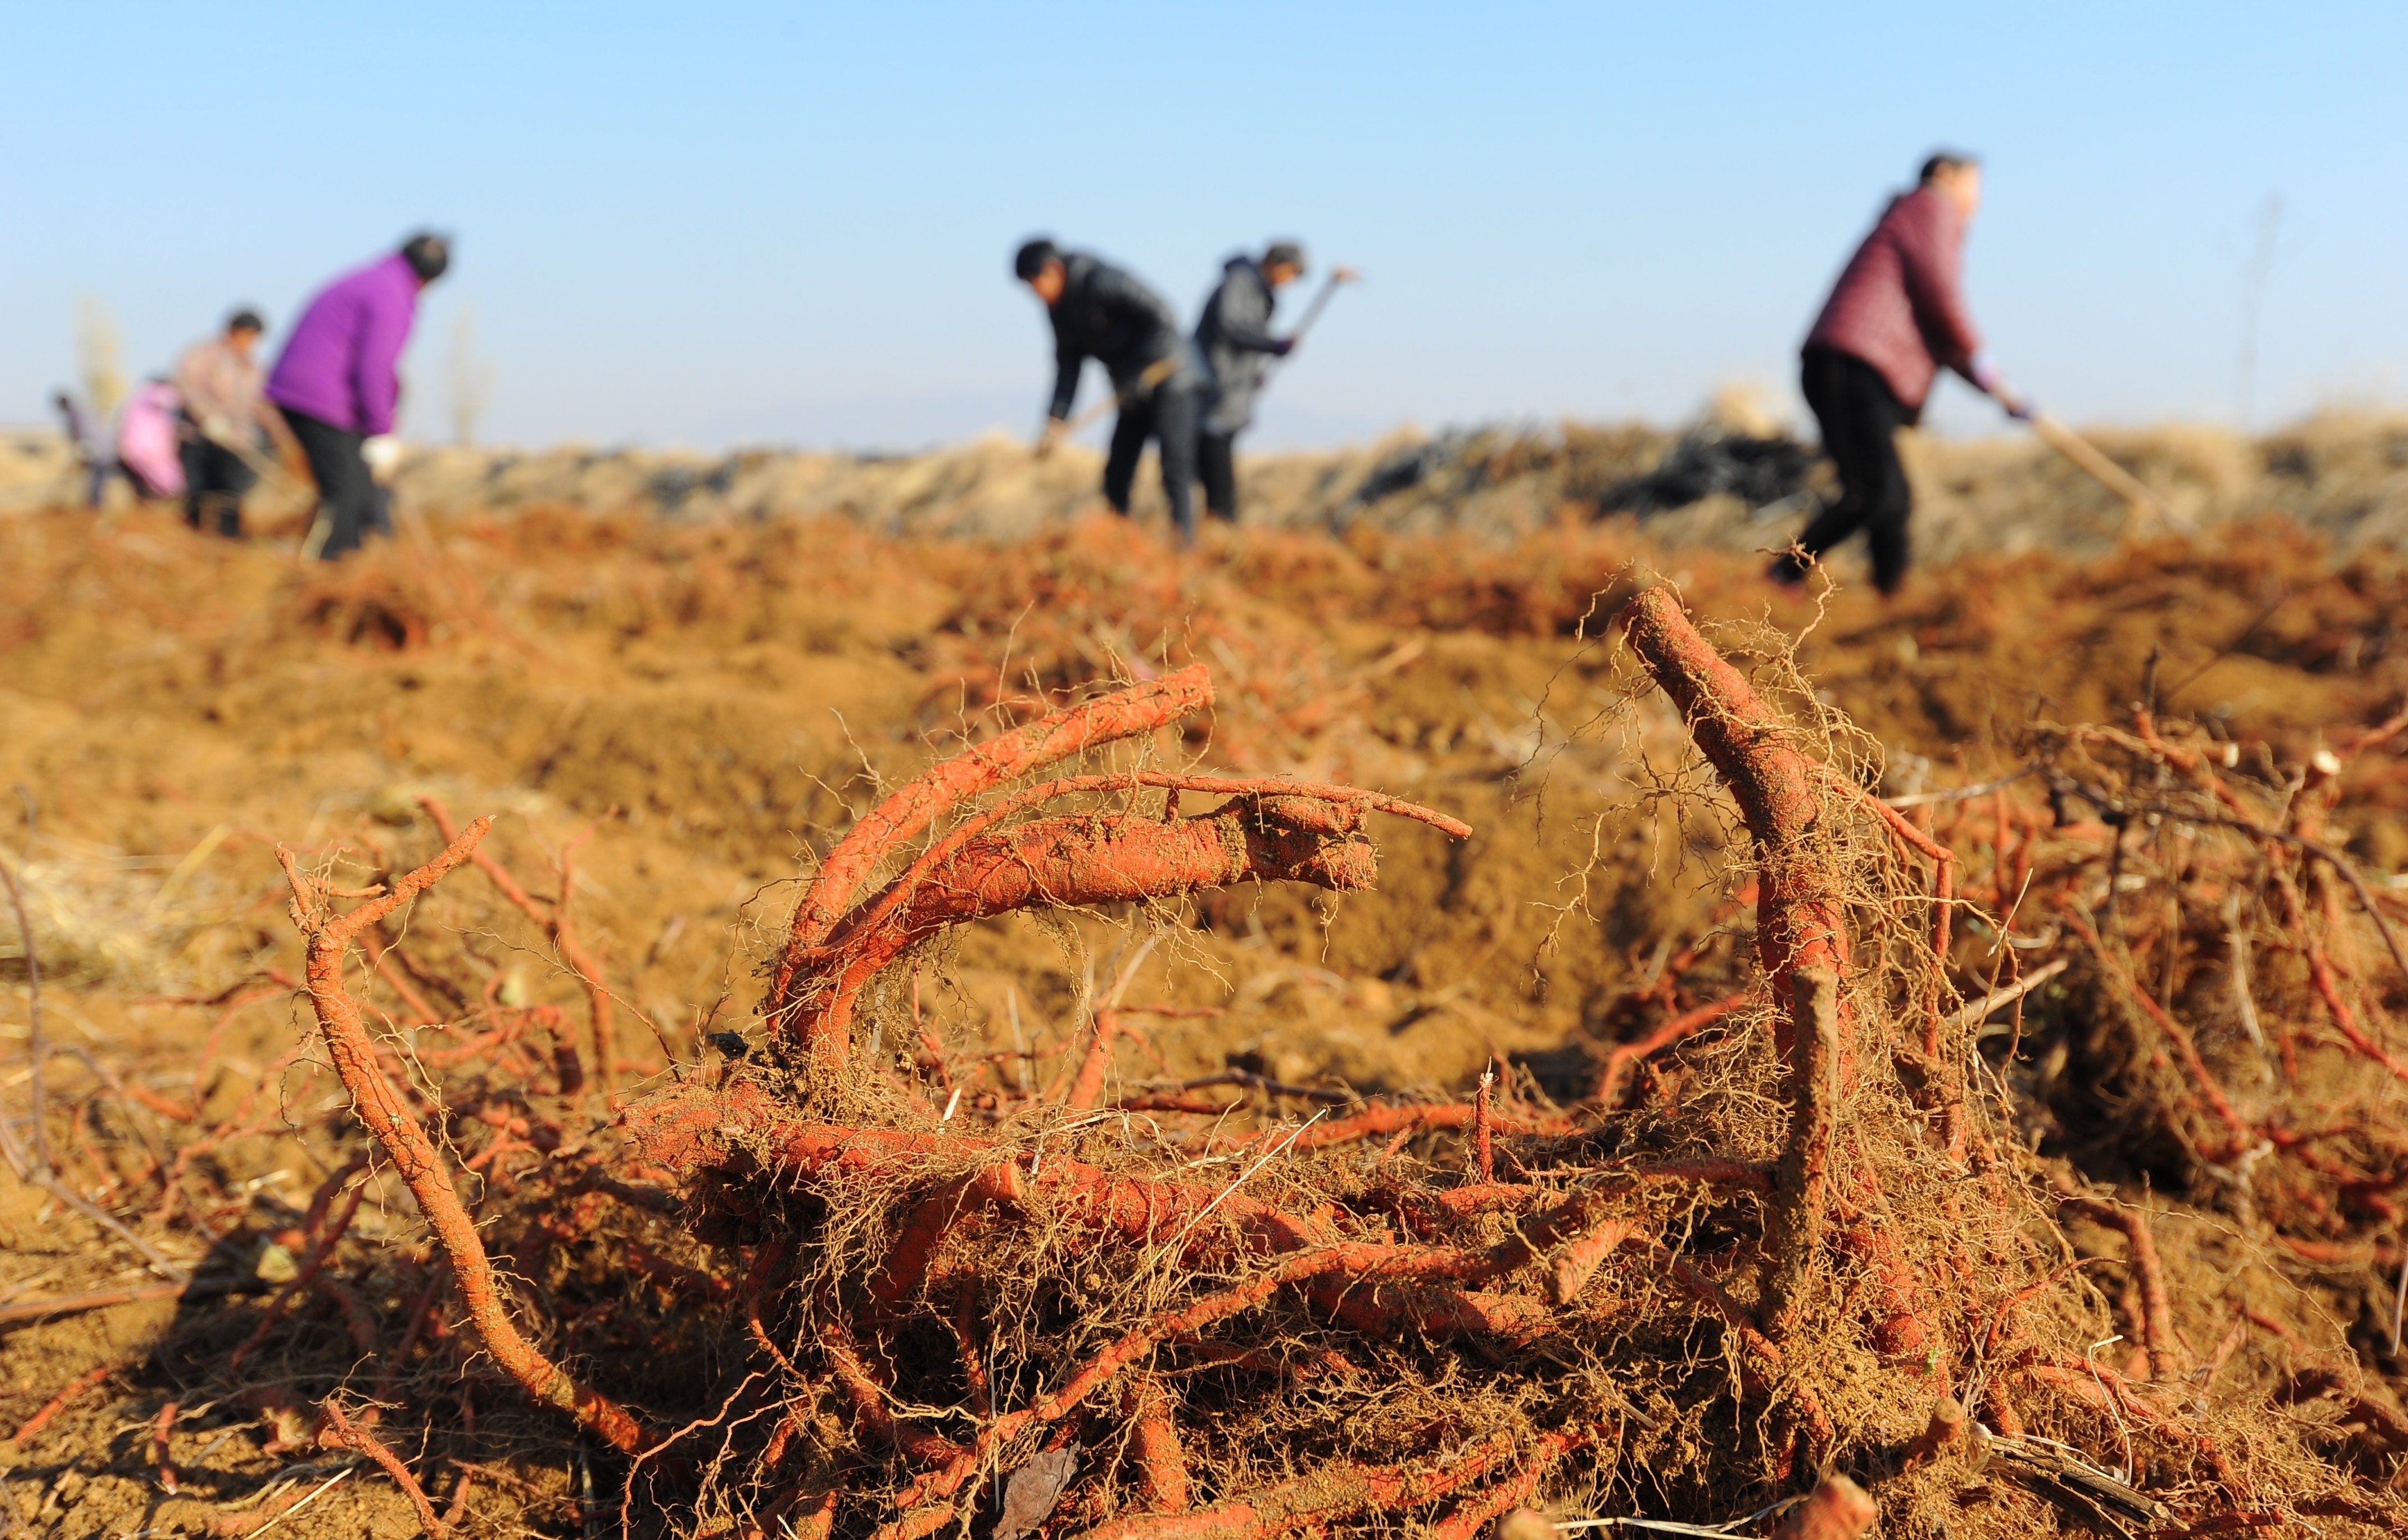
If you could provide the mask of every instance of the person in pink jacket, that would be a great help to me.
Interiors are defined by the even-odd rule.
[[[1820,512],[1770,571],[1777,582],[1799,583],[1813,560],[1862,529],[1869,539],[1876,585],[1885,595],[1899,591],[1908,566],[1911,492],[1895,444],[1896,431],[1917,421],[1940,370],[1954,369],[2020,419],[2032,411],[1980,356],[1980,340],[1964,305],[1959,283],[1963,240],[1981,196],[1980,163],[1967,154],[1942,152],[1925,161],[1916,189],[1895,197],[1842,273],[1801,349],[1801,387],[1839,475],[1842,495]]]
[[[313,297],[294,326],[268,380],[265,392],[289,425],[304,452],[318,486],[326,535],[318,553],[329,561],[357,548],[369,531],[389,532],[386,501],[362,450],[365,441],[392,435],[399,393],[397,362],[411,329],[420,291],[446,272],[451,253],[445,237],[423,233],[409,238],[397,251],[336,280]]]
[[[181,497],[186,488],[177,435],[181,401],[174,385],[165,378],[153,378],[135,388],[121,411],[116,449],[118,463],[141,496],[161,499]]]

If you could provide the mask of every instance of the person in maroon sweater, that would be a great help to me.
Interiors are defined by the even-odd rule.
[[[1868,535],[1876,585],[1885,594],[1897,592],[1907,570],[1911,492],[1895,444],[1896,430],[1916,422],[1941,368],[1954,369],[2021,420],[2033,411],[1980,356],[1980,340],[1963,304],[1958,283],[1963,239],[1980,199],[1980,164],[1969,155],[1938,152],[1925,162],[1916,189],[1895,197],[1844,268],[1801,349],[1801,388],[1839,476],[1842,494],[1824,508],[1770,570],[1777,582],[1800,583],[1813,560],[1862,529]]]

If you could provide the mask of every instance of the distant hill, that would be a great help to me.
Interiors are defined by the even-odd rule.
[[[1247,520],[1278,526],[1512,535],[1559,518],[1639,518],[1661,542],[1749,548],[1777,547],[1794,534],[1829,478],[1808,447],[1703,424],[1681,432],[1641,425],[1481,426],[1430,435],[1410,431],[1355,449],[1250,456],[1240,467]],[[991,435],[943,449],[902,457],[750,449],[723,455],[566,447],[537,450],[419,448],[408,454],[398,486],[405,507],[509,510],[539,505],[693,520],[839,514],[888,532],[1016,538],[1097,506],[1098,455],[1075,447],[1039,462],[1020,441]],[[2098,432],[2094,440],[2160,494],[2179,516],[2202,525],[2279,512],[2344,544],[2408,542],[2408,418],[2333,415],[2254,439],[2202,425]],[[2111,549],[2126,530],[2123,505],[2072,465],[2029,437],[1953,442],[1909,434],[1904,455],[1918,495],[1914,539],[1921,559],[2044,547],[2076,553]],[[29,429],[0,437],[0,513],[74,497],[67,447],[56,435]],[[1162,499],[1149,471],[1140,481],[1139,517],[1160,519]],[[268,493],[260,513],[297,512],[298,493]]]

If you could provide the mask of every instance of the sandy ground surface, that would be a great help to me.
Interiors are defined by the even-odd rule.
[[[1741,405],[1684,430],[1585,424],[1400,432],[1379,443],[1337,450],[1248,456],[1241,461],[1241,495],[1249,523],[1274,528],[1340,530],[1364,524],[1388,533],[1461,533],[1509,543],[1570,512],[1584,517],[1650,507],[1641,521],[1654,544],[1749,549],[1782,545],[1800,528],[1828,469],[1814,470],[1802,494],[1740,496],[1713,474],[1731,463],[1727,439],[1776,432]],[[755,449],[718,456],[570,447],[531,450],[414,447],[399,477],[401,502],[426,512],[498,513],[545,506],[684,519],[843,516],[886,534],[1031,536],[1095,508],[1101,457],[1082,447],[1039,462],[1018,441],[994,435],[924,454],[871,456]],[[2342,544],[2396,543],[2408,536],[2408,419],[2331,414],[2255,439],[2203,425],[2099,430],[2091,437],[2161,498],[2178,521],[2205,526],[2279,513]],[[2133,528],[2122,502],[2032,436],[1954,441],[1909,432],[1900,440],[1917,498],[1916,545],[1928,560],[2042,549],[2086,557],[2108,555]],[[74,478],[65,445],[54,434],[0,435],[0,512],[52,501]],[[1707,475],[1670,504],[1647,492],[1649,478],[1683,462],[1699,463]],[[1141,518],[1161,518],[1162,501],[1149,463],[1136,499]],[[290,518],[304,491],[261,493],[264,506]]]
[[[1894,603],[1845,587],[1822,606],[1760,582],[1757,525],[1736,507],[1599,524],[1564,513],[1582,447],[1559,435],[1551,461],[1484,472],[1480,488],[1349,520],[1342,535],[1278,527],[1218,532],[1183,558],[1125,522],[1076,516],[1092,466],[1074,458],[1035,474],[996,443],[891,465],[773,456],[690,492],[662,519],[660,459],[429,455],[412,467],[405,537],[332,571],[294,564],[280,539],[236,545],[190,535],[166,509],[23,512],[0,520],[0,781],[18,788],[0,841],[26,892],[56,1060],[48,1079],[73,1181],[111,1211],[196,1219],[165,1244],[186,1265],[213,1254],[248,1290],[224,1301],[154,1301],[0,1329],[0,1425],[14,1427],[80,1375],[108,1372],[37,1437],[0,1447],[1,1509],[65,1535],[244,1532],[244,1502],[343,1481],[277,1527],[296,1535],[408,1533],[416,1521],[388,1483],[308,1447],[273,1399],[211,1388],[262,1310],[276,1237],[292,1233],[331,1155],[266,1112],[325,1106],[339,1089],[290,1056],[307,1027],[289,986],[299,958],[273,847],[422,858],[435,842],[419,797],[499,818],[494,848],[532,888],[557,887],[563,848],[578,850],[570,901],[624,1005],[617,1048],[635,1076],[703,1056],[707,1033],[744,1030],[798,879],[880,788],[1071,687],[1203,661],[1220,691],[1210,719],[1158,749],[1210,768],[1351,782],[1435,805],[1476,827],[1466,847],[1414,825],[1383,826],[1379,892],[1237,891],[1197,904],[1142,976],[1141,992],[1169,1006],[1131,1076],[1189,1077],[1237,1063],[1294,1083],[1458,1093],[1493,1056],[1573,1087],[1630,1028],[1627,999],[1676,943],[1706,934],[1705,980],[1740,967],[1711,940],[1723,829],[1656,817],[1644,798],[1680,754],[1678,720],[1628,696],[1589,601],[1632,563],[1652,563],[1708,618],[1761,622],[1797,641],[1801,666],[1885,750],[1889,790],[1976,783],[2009,763],[2023,723],[2114,719],[2139,695],[2293,760],[2408,700],[2407,570],[2386,542],[2408,508],[2408,430],[2359,423],[2248,445],[2209,435],[2134,435],[2115,446],[2216,529],[2197,539],[2016,554],[1998,510],[2045,501],[2065,529],[2113,512],[2025,445],[1919,446],[1935,563]],[[926,1020],[961,1052],[1060,1051],[1082,979],[1112,963],[1116,916],[982,923],[927,971]],[[574,1474],[488,1376],[470,1387],[488,1413],[457,1513],[483,1533],[575,1533]],[[49,1198],[0,1177],[0,1303],[141,1283],[142,1260]],[[425,930],[427,952],[485,978],[490,997],[576,1006],[579,991],[538,931],[489,897],[467,896]],[[309,1394],[378,1378],[336,1317],[304,1315],[275,1329],[260,1360]],[[2378,879],[2408,865],[2407,781],[2388,761],[2371,768],[2337,834]],[[1287,524],[1323,523],[1366,455],[1260,462],[1251,490]],[[22,1107],[29,992],[22,948],[0,927],[0,1087]],[[374,1183],[352,1244],[414,1231],[406,1195]],[[157,1171],[167,1147],[240,1117],[249,1131]],[[2351,545],[2240,515],[2290,506]],[[936,537],[965,526],[1027,539]]]

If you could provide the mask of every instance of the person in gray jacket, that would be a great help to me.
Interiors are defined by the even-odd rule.
[[[1104,472],[1103,492],[1114,510],[1126,517],[1140,457],[1149,438],[1156,440],[1163,484],[1181,539],[1192,542],[1195,530],[1194,492],[1197,429],[1204,386],[1202,371],[1168,303],[1134,276],[1088,253],[1062,251],[1048,238],[1028,240],[1015,255],[1014,273],[1046,306],[1055,340],[1056,378],[1038,453],[1048,453],[1065,435],[1083,364],[1090,356],[1104,364],[1118,399],[1118,416]]]
[[[1267,373],[1268,359],[1286,356],[1295,347],[1294,339],[1275,336],[1268,330],[1278,291],[1305,272],[1305,254],[1299,243],[1281,239],[1268,244],[1259,260],[1241,253],[1226,262],[1223,278],[1206,303],[1194,339],[1212,379],[1197,445],[1197,462],[1209,513],[1234,522],[1238,517],[1234,437],[1251,424],[1254,400]]]

